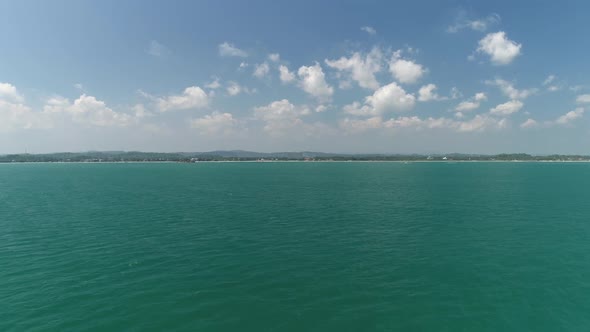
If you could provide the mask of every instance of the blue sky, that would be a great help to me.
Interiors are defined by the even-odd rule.
[[[586,65],[590,42],[586,35],[590,25],[582,14],[590,9],[588,2],[520,1],[418,1],[393,3],[386,1],[2,1],[0,9],[0,153],[102,150],[201,151],[221,149],[243,149],[261,151],[301,151],[412,153],[456,152],[477,153],[523,152],[539,154],[554,153],[589,153],[590,129],[586,112],[590,105],[590,66]]]

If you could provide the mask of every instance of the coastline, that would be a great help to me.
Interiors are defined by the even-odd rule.
[[[255,163],[259,164],[270,163],[399,163],[403,164],[420,163],[439,163],[443,164],[468,163],[590,163],[590,160],[262,160],[205,160],[201,161],[190,162],[182,161],[102,161],[98,162],[90,161],[30,161],[0,162],[0,165],[31,164],[191,164],[214,163]]]

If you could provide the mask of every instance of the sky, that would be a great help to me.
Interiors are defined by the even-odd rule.
[[[131,150],[135,151],[188,152],[241,149],[264,152],[283,151],[317,151],[343,153],[475,153],[590,154],[590,67],[588,63],[590,22],[582,13],[590,12],[590,1],[374,1],[368,0],[284,1],[257,0],[245,1],[112,1],[53,1],[0,1],[0,153]]]

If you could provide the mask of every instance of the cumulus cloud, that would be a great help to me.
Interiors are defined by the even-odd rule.
[[[524,105],[521,101],[517,100],[512,100],[505,103],[500,104],[490,110],[490,113],[496,115],[500,115],[507,116],[519,111]]]
[[[323,105],[318,105],[315,109],[316,112],[319,113],[324,112],[330,108],[331,108],[331,106]]]
[[[582,104],[590,103],[590,94],[582,94],[577,96],[576,101],[577,103]]]
[[[374,35],[378,32],[372,27],[368,26],[364,26],[360,28],[360,30],[365,32],[369,34],[370,35]]]
[[[207,107],[209,102],[209,97],[204,90],[197,86],[192,86],[186,88],[180,95],[172,95],[164,97],[155,97],[142,91],[139,91],[143,96],[153,101],[158,109],[162,112],[177,110],[194,109]]]
[[[483,101],[487,100],[487,98],[486,94],[482,92],[479,92],[474,95],[474,99],[477,101]]]
[[[409,110],[414,107],[416,99],[414,95],[408,93],[396,83],[393,82],[378,89],[370,96],[366,96],[364,106],[357,102],[344,106],[343,111],[349,114],[362,116],[379,115],[389,112],[401,112]]]
[[[326,59],[325,62],[329,67],[348,73],[352,79],[358,83],[360,87],[374,90],[379,88],[379,84],[375,76],[375,74],[381,71],[382,53],[379,49],[375,47],[367,54],[362,54],[359,52],[355,52],[349,57],[342,57],[337,60],[330,60]]]
[[[254,108],[255,116],[259,119],[263,120],[266,124],[264,128],[265,131],[275,134],[280,134],[283,130],[291,128],[302,123],[301,117],[311,113],[310,109],[306,106],[296,106],[285,99],[283,100],[275,101],[265,106],[258,107]]]
[[[0,131],[9,131],[21,129],[43,128],[47,128],[51,126],[51,122],[43,117],[43,115],[33,111],[30,107],[24,104],[24,98],[13,85],[6,83],[0,83]]]
[[[378,89],[373,95],[366,98],[366,103],[372,106],[377,113],[383,113],[389,111],[405,111],[413,108],[415,101],[415,97],[411,94],[408,93],[394,82]]]
[[[268,55],[269,60],[273,62],[278,62],[280,61],[280,57],[279,53],[273,53]]]
[[[387,128],[385,129],[412,128],[417,130],[428,129],[445,129],[460,132],[478,132],[495,129],[496,130],[506,128],[507,123],[506,119],[497,119],[484,115],[477,115],[473,118],[465,121],[459,121],[443,117],[437,118],[431,117],[425,118],[421,118],[417,116],[403,116],[387,120],[383,120],[380,116],[375,116],[365,119],[356,119],[346,118],[340,121],[340,127],[346,131],[354,133],[363,132],[372,129]]]
[[[221,56],[243,57],[247,57],[248,55],[246,52],[238,48],[233,44],[226,42],[223,43],[218,45],[218,49],[220,57]]]
[[[539,125],[537,121],[533,119],[529,118],[520,125],[521,128],[526,129],[537,127]]]
[[[585,111],[584,108],[580,107],[561,116],[555,121],[556,124],[563,125],[567,125],[582,117]]]
[[[284,65],[280,65],[279,68],[279,75],[281,82],[285,83],[289,83],[295,80],[295,74],[289,71],[288,67]]]
[[[491,26],[498,23],[502,20],[499,15],[494,13],[482,18],[471,20],[466,18],[466,14],[461,13],[457,18],[455,23],[447,28],[447,32],[451,33],[455,33],[461,30],[465,29],[469,29],[482,32],[487,30]]]
[[[525,89],[520,90],[514,87],[513,83],[499,78],[492,81],[486,81],[485,83],[489,85],[493,85],[498,87],[504,95],[514,100],[520,100],[525,99],[530,96],[538,92],[537,88]]]
[[[211,135],[220,134],[230,134],[236,126],[237,122],[230,113],[225,113],[213,112],[213,113],[200,118],[193,119],[190,121],[191,127],[198,130],[202,134]]]
[[[469,101],[462,101],[464,102],[460,102],[455,108],[456,111],[461,112],[468,112],[476,109],[479,108],[480,104],[479,102]]]
[[[522,45],[515,42],[507,38],[505,32],[501,31],[494,33],[490,33],[480,40],[478,44],[477,52],[483,53],[489,56],[493,65],[506,65],[511,63],[515,58],[521,54]]]
[[[246,87],[242,86],[236,82],[232,81],[229,81],[226,90],[229,96],[235,96],[243,92],[249,94],[255,93],[256,89],[250,89]]]
[[[477,92],[473,97],[468,100],[463,101],[458,104],[455,108],[455,111],[460,112],[468,112],[476,109],[480,107],[480,103],[483,101],[487,100],[487,98],[486,94],[482,92]]]
[[[105,102],[97,99],[96,97],[83,94],[72,103],[68,99],[58,96],[50,98],[46,103],[43,109],[45,114],[51,114],[56,115],[60,114],[69,115],[73,121],[80,123],[104,127],[109,126],[126,126],[132,123],[133,117],[128,114],[115,112],[111,108],[107,107]]]
[[[265,77],[269,74],[270,68],[270,67],[267,62],[263,62],[262,64],[257,64],[253,73],[253,77],[254,76],[261,79]]]
[[[427,71],[427,69],[412,60],[409,60],[401,58],[401,52],[397,50],[393,55],[389,63],[389,70],[395,79],[402,83],[412,84],[417,82]]]
[[[487,129],[502,129],[507,127],[507,119],[497,119],[490,117],[486,115],[481,115],[477,114],[473,119],[466,121],[460,122],[457,130],[462,132],[483,131]]]
[[[171,53],[169,49],[168,48],[157,41],[156,40],[152,40],[149,45],[147,51],[147,53],[153,56],[158,57],[162,57],[170,54]]]
[[[301,66],[298,70],[298,75],[300,79],[299,86],[306,92],[319,100],[329,100],[333,94],[333,89],[325,80],[325,75],[319,63],[316,62],[314,66]]]
[[[233,96],[237,95],[242,91],[242,87],[237,83],[232,81],[233,82],[229,82],[229,84],[226,89],[227,93],[231,96]]]
[[[215,77],[213,81],[205,85],[206,88],[211,89],[217,89],[221,87],[221,84],[219,78]]]
[[[423,102],[444,100],[449,99],[446,97],[442,97],[438,95],[435,91],[437,88],[435,84],[428,84],[421,87],[418,92],[418,100]]]
[[[18,102],[22,102],[25,98],[17,91],[16,87],[11,84],[7,83],[1,83],[0,81],[0,98],[11,101]]]

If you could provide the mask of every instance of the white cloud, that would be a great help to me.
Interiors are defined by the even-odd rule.
[[[501,31],[495,33],[491,33],[487,35],[479,41],[479,47],[477,48],[477,52],[486,53],[490,58],[493,65],[506,65],[511,63],[516,57],[520,55],[522,45],[515,42],[507,38],[505,32]]]
[[[469,101],[463,101],[456,106],[455,110],[459,112],[468,112],[476,109],[479,108],[480,104],[479,102]]]
[[[52,115],[65,114],[70,116],[73,121],[80,123],[106,127],[107,126],[126,126],[132,123],[133,117],[124,113],[119,113],[106,106],[105,102],[97,99],[93,96],[83,94],[71,104],[68,99],[58,96],[48,99],[43,109],[43,113],[47,115]]]
[[[352,79],[358,83],[360,87],[371,89],[375,90],[375,89],[379,88],[379,84],[375,76],[375,74],[381,71],[382,53],[376,46],[372,51],[365,55],[358,52],[353,53],[349,58],[343,57],[337,60],[330,60],[326,59],[325,62],[329,67],[342,71],[349,72]]]
[[[273,53],[268,55],[269,60],[273,62],[279,62],[280,60],[280,55],[277,53]]]
[[[280,65],[279,68],[280,78],[281,82],[286,83],[293,82],[291,81],[295,80],[295,74],[289,71],[288,67],[287,67],[284,65]]]
[[[75,85],[74,83],[74,88],[78,90],[83,91],[85,90],[82,84],[80,83],[76,83]]]
[[[487,100],[487,98],[486,94],[482,92],[479,92],[475,94],[474,99],[477,101],[482,101]]]
[[[250,65],[246,62],[241,62],[238,69],[241,70],[242,70],[248,67]]]
[[[512,83],[502,79],[498,78],[492,81],[486,81],[485,83],[489,85],[493,85],[499,87],[503,94],[511,99],[516,100],[520,100],[525,99],[530,96],[534,94],[538,91],[536,88],[519,90],[514,87]]]
[[[394,82],[378,89],[373,95],[366,98],[366,103],[372,106],[376,112],[380,114],[389,111],[405,111],[413,108],[415,101],[415,97],[411,94],[406,93],[406,91]]]
[[[205,85],[206,88],[211,89],[217,89],[221,87],[220,81],[219,78],[215,77],[213,81]]]
[[[301,66],[298,71],[298,75],[301,80],[299,82],[301,87],[304,91],[320,100],[329,100],[333,94],[333,89],[325,80],[325,75],[320,65],[316,62],[314,66]]]
[[[22,129],[45,128],[51,127],[50,119],[45,119],[42,114],[33,111],[30,107],[23,104],[24,100],[15,87],[7,83],[0,83],[0,132]]]
[[[556,79],[556,76],[554,75],[550,75],[544,80],[543,85],[544,86],[549,85],[551,83]]]
[[[507,119],[495,119],[486,115],[480,115],[478,114],[472,119],[468,121],[460,122],[457,129],[459,131],[464,132],[483,131],[487,129],[504,129],[507,125]]]
[[[552,92],[558,91],[562,89],[564,85],[560,84],[552,84],[556,79],[557,77],[554,75],[548,75],[546,79],[543,81],[542,85],[546,87],[547,91]]]
[[[124,126],[128,125],[131,119],[129,115],[115,112],[106,106],[105,102],[98,100],[93,96],[88,96],[84,94],[77,98],[69,109],[69,112],[74,115],[74,120],[100,126]]]
[[[497,105],[497,106],[491,109],[490,108],[490,113],[496,115],[504,115],[504,116],[512,114],[519,111],[524,105],[521,101],[517,100],[512,100],[505,103]]]
[[[246,57],[249,55],[246,52],[238,48],[233,44],[227,43],[229,42],[224,42],[218,46],[219,55],[222,56],[244,57]]]
[[[70,100],[61,96],[54,96],[46,100],[45,104],[43,107],[43,112],[48,114],[65,112],[68,107],[70,106]]]
[[[267,76],[270,70],[270,68],[267,62],[265,62],[261,64],[257,64],[253,73],[254,76],[261,79]]]
[[[22,102],[25,98],[17,91],[16,87],[8,83],[1,83],[0,81],[0,98],[1,98],[16,102]]]
[[[538,122],[533,119],[529,118],[520,125],[521,128],[526,129],[533,128],[538,126]]]
[[[498,14],[491,14],[486,17],[481,18],[473,20],[466,19],[464,13],[458,17],[455,24],[448,27],[447,32],[451,33],[455,33],[461,30],[466,28],[481,32],[485,31],[492,25],[499,23],[502,20]]]
[[[153,56],[158,57],[163,57],[169,55],[171,52],[168,48],[157,41],[156,40],[152,40],[149,45],[147,51],[147,53]]]
[[[486,94],[482,92],[477,92],[473,97],[468,100],[464,101],[460,103],[455,107],[455,111],[462,112],[468,112],[476,109],[480,107],[480,103],[483,101],[487,100],[487,98]]]
[[[403,117],[393,118],[388,120],[384,123],[384,127],[389,128],[409,128],[413,127],[418,128],[425,126],[429,126],[428,123],[433,122],[434,118],[422,119],[416,116],[410,117]],[[448,119],[440,118],[445,120],[439,121],[441,124],[448,121]]]
[[[413,94],[408,94],[405,90],[394,82],[393,82],[376,90],[373,95],[366,97],[364,106],[357,102],[344,106],[343,111],[348,114],[365,116],[374,115],[379,115],[388,112],[401,112],[409,110],[414,107],[416,98]]]
[[[446,97],[442,97],[438,95],[435,91],[437,88],[435,84],[428,84],[421,87],[418,92],[418,100],[423,102],[430,101],[436,101],[449,99]]]
[[[339,125],[343,129],[348,132],[354,133],[358,133],[373,129],[383,128],[383,119],[379,116],[375,116],[365,119],[354,119],[346,118],[340,121]]]
[[[253,109],[256,117],[266,122],[265,131],[275,134],[280,134],[283,130],[291,128],[300,124],[302,124],[301,116],[309,115],[311,112],[307,106],[295,106],[286,99],[275,101],[265,106],[257,107]]]
[[[576,101],[576,102],[581,104],[584,103],[590,103],[590,94],[585,94],[577,96]]]
[[[226,89],[227,93],[231,96],[233,96],[238,95],[241,91],[242,93],[242,88],[238,83],[231,81],[233,82],[229,82],[229,84]]]
[[[492,129],[496,130],[506,128],[507,124],[506,119],[497,119],[484,115],[477,115],[473,118],[465,121],[459,121],[443,117],[437,118],[430,117],[422,119],[416,116],[392,118],[384,122],[380,116],[375,116],[365,119],[354,119],[346,118],[340,121],[340,127],[348,132],[357,133],[373,129],[388,128],[386,129],[411,128],[418,130],[425,129],[445,129],[460,132],[479,132]]]
[[[157,108],[162,112],[177,110],[194,109],[208,107],[209,97],[199,86],[192,86],[187,88],[179,95],[173,95],[165,97],[155,97],[140,91],[145,97],[155,101]]]
[[[318,105],[315,109],[316,112],[319,113],[324,112],[330,108],[332,107],[330,106],[322,105]]]
[[[222,134],[231,134],[233,130],[237,124],[237,120],[233,118],[232,114],[226,113],[213,112],[213,113],[200,118],[192,119],[190,123],[192,128],[199,130],[201,134],[213,135],[221,133]]]
[[[394,78],[403,83],[411,84],[417,82],[428,70],[422,66],[411,60],[401,59],[401,51],[396,51],[392,57],[389,63],[389,69]]]
[[[227,93],[231,96],[235,96],[243,92],[249,94],[255,93],[257,89],[250,89],[246,87],[240,85],[236,82],[232,81],[230,81],[227,86],[226,89]]]
[[[580,107],[561,116],[555,121],[556,124],[563,125],[567,125],[576,120],[582,117],[585,111],[584,109]]]
[[[365,32],[371,35],[374,35],[378,32],[372,27],[368,26],[364,26],[360,28],[360,30]]]

